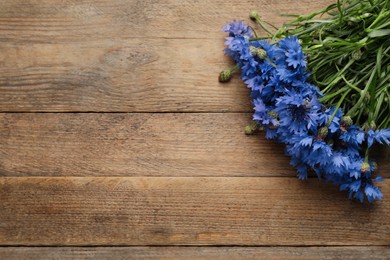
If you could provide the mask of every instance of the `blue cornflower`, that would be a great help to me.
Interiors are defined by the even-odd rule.
[[[346,143],[355,147],[357,147],[362,144],[365,138],[365,134],[363,130],[358,127],[354,125],[351,125],[346,131],[342,131],[342,132],[339,138]]]
[[[379,187],[372,185],[374,184],[368,183],[367,183],[364,190],[365,194],[367,197],[367,198],[370,203],[374,201],[375,200],[380,200],[384,197],[383,196],[382,192],[381,192]]]
[[[279,46],[285,53],[286,58],[285,61],[287,65],[292,67],[296,70],[298,66],[305,67],[306,67],[306,63],[304,54],[302,50],[302,48],[299,42],[298,37],[291,35],[279,41]]]
[[[268,81],[263,90],[262,89],[261,97],[264,101],[269,102],[275,103],[277,98],[280,96],[284,95],[284,93],[288,88],[288,84],[282,82],[277,74],[276,69],[274,69],[270,71]]]
[[[379,143],[382,144],[390,145],[390,129],[384,129],[373,131],[371,128],[367,133],[367,139],[368,147],[371,147],[374,142],[374,140]]]
[[[242,36],[238,36],[233,38],[233,40],[229,43],[227,48],[225,49],[225,53],[233,58],[240,67],[242,67],[243,63],[249,59],[253,58],[250,52],[249,47],[249,43],[248,39]]]
[[[233,21],[224,25],[222,31],[227,32],[229,33],[229,37],[243,36],[252,37],[253,37],[253,32],[247,24],[246,24],[242,21]]]
[[[280,122],[280,126],[287,129],[291,133],[295,133],[302,132],[317,126],[319,117],[318,113],[320,109],[319,102],[315,96],[311,97],[304,97],[298,93],[294,91],[289,91],[287,90],[284,96],[277,98],[275,111],[279,113]]]
[[[302,68],[296,69],[292,69],[287,66],[279,65],[277,67],[277,71],[278,75],[280,78],[280,80],[285,82],[291,84],[291,86],[301,85],[305,83],[309,74]]]
[[[255,112],[253,116],[253,119],[261,125],[264,126],[270,125],[276,127],[278,126],[277,115],[268,109],[267,110],[266,106],[260,98],[253,100],[254,108]]]
[[[332,107],[325,110],[325,111],[319,114],[319,123],[322,125],[326,125],[331,118],[333,114],[335,115],[334,116],[329,126],[329,129],[331,133],[335,133],[339,131],[340,131],[340,121],[343,114],[341,109],[337,109],[336,113],[334,114],[335,109],[336,111],[336,107]]]
[[[326,168],[325,169],[327,174],[336,174],[342,176],[347,172],[349,172],[349,170],[351,166],[352,165],[349,157],[345,154],[340,151],[335,151],[337,152],[333,152],[330,162],[332,163],[327,164]]]
[[[258,75],[255,76],[249,79],[245,80],[245,82],[247,85],[247,87],[251,89],[251,96],[254,100],[255,99],[259,96],[262,91],[262,90],[264,87],[264,81],[262,77]]]
[[[371,147],[374,142],[390,145],[390,129],[374,130],[370,129],[365,132],[360,128],[348,121],[346,116],[341,120],[343,113],[342,109],[334,107],[326,109],[317,99],[323,96],[318,88],[307,81],[309,75],[307,71],[305,56],[296,36],[290,36],[273,45],[268,41],[249,41],[249,37],[253,37],[253,33],[247,25],[242,22],[232,22],[224,26],[224,31],[229,32],[225,43],[227,47],[224,51],[233,58],[241,69],[241,77],[251,90],[254,108],[253,120],[266,129],[266,138],[278,140],[286,145],[286,154],[291,157],[290,164],[296,167],[299,179],[306,179],[309,171],[314,171],[318,177],[339,185],[341,190],[347,190],[350,196],[363,202],[365,197],[371,202],[383,198],[380,189],[373,184],[377,179],[372,180],[372,173],[375,169],[374,164],[361,155],[362,147]]]
[[[274,44],[272,44],[267,40],[260,40],[258,41],[253,41],[252,44],[254,47],[263,49],[266,53],[267,59],[268,61],[275,62],[277,61],[281,54],[281,53],[278,46]]]
[[[330,162],[333,155],[333,150],[331,145],[320,139],[316,139],[313,143],[311,148],[310,153],[305,156],[305,160],[311,167],[315,167],[317,165],[321,166],[325,166],[329,165]]]

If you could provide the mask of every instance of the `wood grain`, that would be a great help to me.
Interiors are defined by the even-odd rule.
[[[390,204],[385,201],[369,205],[348,201],[346,194],[340,193],[336,188],[314,180],[303,182],[293,178],[255,178],[245,177],[207,178],[197,177],[191,178],[135,177],[1,177],[0,182],[0,244],[5,245],[301,245],[390,245]],[[389,181],[382,183],[385,197],[389,196],[390,188]]]
[[[288,158],[284,156],[283,147],[259,135],[247,137],[244,133],[244,128],[251,120],[251,114],[180,114],[141,114],[61,113],[57,114],[43,113],[9,114],[0,114],[0,175],[5,176],[188,176],[297,176],[290,164]]]
[[[219,32],[222,25],[233,18],[246,19],[251,8],[260,7],[263,19],[279,25],[286,20],[277,14],[282,13],[303,13],[320,8],[333,1],[316,0],[292,1],[240,1],[239,5],[234,0],[222,1],[156,0],[138,1],[111,0],[99,1],[50,0],[38,1],[8,0],[0,3],[0,111],[54,111],[59,112],[68,111],[145,112],[168,111],[203,111],[207,112],[244,111],[251,111],[248,92],[241,81],[237,79],[225,87],[216,81],[220,71],[231,65],[230,60],[223,55],[223,33]]]
[[[39,260],[43,258],[48,260],[55,259],[91,259],[95,260],[108,259],[177,259],[214,259],[218,260],[231,259],[260,259],[273,260],[280,259],[284,260],[301,259],[335,259],[368,260],[387,259],[390,254],[390,248],[383,246],[374,246],[368,247],[364,246],[342,247],[344,246],[332,247],[181,247],[176,246],[174,247],[53,247],[29,247],[25,248],[17,247],[12,247],[0,248],[0,258],[10,260]]]
[[[218,33],[225,23],[234,19],[239,20],[249,20],[248,16],[251,9],[259,9],[262,19],[279,26],[287,19],[279,14],[303,14],[323,8],[334,1],[328,0],[303,0],[298,2],[291,0],[275,0],[271,1],[261,0],[244,0],[239,2],[232,0],[218,0],[214,1],[200,0],[196,1],[188,0],[101,0],[89,1],[67,0],[7,0],[1,2],[0,17],[0,37],[2,41],[35,43],[36,42],[59,43],[83,41],[81,42],[99,41],[103,39],[144,38],[174,38],[219,39],[222,35]]]
[[[222,34],[219,40],[207,40],[191,39],[181,40],[151,39],[146,41],[141,39],[115,40],[105,40],[84,44],[51,44],[17,45],[13,43],[0,44],[0,111],[61,111],[106,111],[110,112],[117,111],[133,112],[192,111],[251,111],[249,91],[238,77],[229,84],[218,83],[219,72],[229,66],[229,58],[223,55],[223,39]]]
[[[78,113],[8,113],[0,115],[0,176],[176,176],[296,176],[296,172],[289,164],[289,159],[284,154],[284,147],[264,138],[262,134],[253,136],[245,136],[243,129],[251,120],[251,114],[232,113],[184,114],[180,113],[162,114]],[[389,155],[381,155],[379,163],[379,173],[385,177],[390,177]]]
[[[283,152],[283,147],[267,140],[261,135],[248,137],[243,134],[243,127],[250,122],[252,109],[248,97],[249,92],[237,77],[225,86],[217,82],[217,73],[233,63],[222,54],[224,34],[219,30],[226,21],[246,18],[252,8],[258,9],[263,19],[279,26],[286,20],[279,13],[307,13],[330,4],[335,0],[311,0],[237,1],[139,0],[3,0],[0,6],[0,259],[184,259],[228,259],[387,259],[390,253],[390,202],[390,185],[388,180],[381,184],[386,199],[369,205],[350,201],[333,186],[314,179],[298,181]],[[380,150],[380,175],[390,177],[389,154]],[[19,112],[116,112],[112,113],[23,113]]]

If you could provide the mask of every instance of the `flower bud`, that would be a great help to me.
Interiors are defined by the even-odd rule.
[[[369,132],[367,131],[370,130],[370,127],[368,123],[366,122],[365,122],[362,127],[362,128],[365,132]]]
[[[251,135],[257,132],[259,132],[259,130],[260,126],[255,122],[250,123],[252,124],[246,126],[245,129],[245,134],[247,135]]]
[[[250,19],[251,19],[255,20],[256,18],[257,16],[258,18],[258,14],[256,10],[252,10],[249,15]]]
[[[253,46],[250,46],[249,48],[251,53],[253,56],[257,55],[257,48]]]
[[[329,130],[328,132],[328,127],[324,126],[325,127],[321,127],[318,131],[318,133],[317,138],[320,139],[325,139],[327,137]]]
[[[361,164],[360,167],[361,172],[364,173],[368,172],[370,170],[370,166],[369,163],[365,162]]]
[[[357,61],[361,59],[362,55],[362,53],[360,49],[359,49],[355,51],[354,51],[351,56],[352,56],[352,59]]]
[[[219,82],[224,83],[224,82],[228,82],[231,78],[231,71],[229,70],[225,70],[221,72],[219,76]]]
[[[258,48],[257,51],[256,55],[261,59],[263,59],[267,58],[267,54],[265,50],[261,48]]]
[[[278,113],[276,111],[272,110],[270,111],[268,111],[267,114],[268,115],[276,119],[278,117]]]
[[[264,59],[267,58],[267,54],[265,50],[261,48],[257,48],[253,46],[250,46],[250,51],[253,56],[256,56],[260,58],[260,59]]]
[[[248,135],[253,135],[255,132],[251,126],[252,125],[247,125],[245,128],[245,134]]]
[[[343,116],[341,119],[340,124],[340,128],[344,131],[346,131],[353,123],[353,121],[350,116]]]
[[[370,124],[370,129],[374,130],[375,131],[377,127],[374,121],[371,121]]]

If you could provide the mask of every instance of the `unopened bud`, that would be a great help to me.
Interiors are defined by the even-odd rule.
[[[259,130],[260,127],[254,120],[251,124],[245,127],[245,134],[250,135],[254,134],[255,133],[259,132],[260,128]]]
[[[358,50],[354,51],[351,56],[352,56],[352,59],[358,61],[356,60],[360,60],[362,56],[362,52],[359,48]]]
[[[362,127],[362,128],[366,133],[369,129],[370,131],[370,127],[368,123],[366,122],[365,122]]]
[[[272,110],[270,111],[268,111],[267,114],[268,115],[276,119],[278,117],[278,113],[276,111]]]
[[[258,12],[256,10],[252,10],[249,15],[250,19],[254,19],[252,20],[256,19],[257,16],[258,18]]]
[[[257,55],[257,48],[253,46],[250,46],[249,48],[251,53],[253,56]]]
[[[370,124],[370,129],[371,129],[375,131],[377,127],[375,122],[373,121],[371,121]]]
[[[267,58],[267,54],[265,50],[261,48],[258,48],[257,50],[257,54],[256,54],[260,59],[264,59]]]
[[[229,70],[226,70],[222,71],[219,75],[219,82],[223,82],[221,83],[228,82],[231,78],[231,71]]]
[[[306,53],[306,59],[308,63],[311,59],[311,54],[310,53]]]
[[[361,164],[360,167],[361,172],[364,173],[368,172],[370,170],[370,166],[369,163],[365,162]]]
[[[264,59],[267,58],[267,54],[265,50],[261,48],[257,48],[253,46],[250,46],[250,51],[253,56],[256,56],[260,58],[260,59]]]
[[[325,127],[321,127],[318,132],[318,139],[325,139],[327,137],[329,130],[328,132],[328,127],[324,126]]]
[[[345,131],[353,124],[353,121],[351,117],[349,116],[343,116],[341,119],[340,124],[340,128]]]
[[[249,125],[248,124],[245,128],[245,134],[248,135],[253,135],[253,131],[251,126]]]

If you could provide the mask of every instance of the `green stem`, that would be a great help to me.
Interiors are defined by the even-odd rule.
[[[258,15],[257,15],[253,17],[256,21],[262,28],[262,29],[272,36],[273,36],[273,33],[268,30],[265,26],[264,23],[263,23]]]
[[[368,163],[369,155],[370,148],[368,146],[365,151],[365,158],[364,162],[367,163]]]
[[[258,36],[256,32],[252,26],[248,26],[252,31],[257,39]]]
[[[239,69],[239,67],[237,63],[236,65],[235,65],[232,67],[228,69],[231,73]]]
[[[368,92],[370,85],[371,87],[371,82],[372,82],[376,73],[376,66],[375,66],[366,85],[363,91],[362,92],[360,97],[356,104],[347,112],[347,115],[353,115],[353,114],[361,105],[364,100],[365,97],[367,92]],[[373,96],[372,98],[374,98]]]
[[[351,90],[350,89],[346,91],[340,99],[337,104],[336,107],[335,111],[332,113],[331,117],[328,121],[327,123],[327,127],[329,127],[336,114],[342,103],[345,98]]]
[[[342,78],[347,85],[358,92],[359,93],[361,94],[362,92],[362,90],[351,83],[343,76],[345,75],[341,75]]]
[[[334,78],[325,89],[322,90],[323,93],[325,93],[332,87],[341,79],[340,75],[344,73],[355,61],[352,58],[345,66],[341,71],[337,71],[339,72],[334,76]]]
[[[334,97],[347,90],[349,89],[345,87],[338,90],[338,91],[331,94],[325,96],[319,99],[320,102],[324,102],[329,100]]]
[[[343,13],[341,6],[340,0],[337,0],[337,8],[339,13],[339,17],[340,23],[342,22],[344,14]]]

